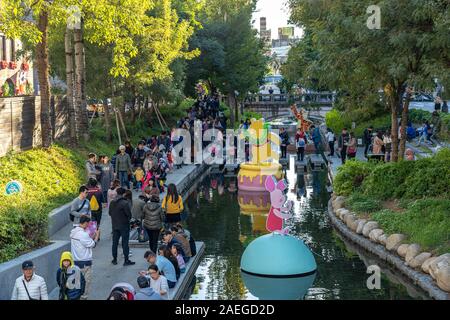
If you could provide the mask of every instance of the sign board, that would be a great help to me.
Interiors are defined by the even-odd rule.
[[[17,181],[11,181],[7,183],[5,189],[5,195],[11,195],[19,193],[21,193],[23,189],[21,184]]]

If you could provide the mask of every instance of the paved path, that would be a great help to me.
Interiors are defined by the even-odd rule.
[[[93,269],[92,282],[89,297],[90,300],[105,300],[109,294],[113,285],[119,282],[127,282],[137,288],[136,282],[139,271],[147,269],[148,264],[144,258],[144,253],[149,249],[146,247],[132,248],[131,253],[130,260],[137,262],[132,266],[123,266],[124,259],[122,253],[121,247],[119,244],[118,257],[118,265],[111,265],[112,257],[112,231],[111,220],[107,209],[104,209],[101,224],[101,240],[93,251]],[[181,168],[176,170],[168,175],[167,184],[173,183],[177,185],[190,173],[197,167],[194,165],[186,165]],[[70,223],[52,237],[52,240],[69,240],[69,235],[72,228]],[[51,292],[50,299],[58,299],[58,287]],[[138,196],[138,192],[133,192],[135,198]],[[165,194],[163,192],[161,199]]]

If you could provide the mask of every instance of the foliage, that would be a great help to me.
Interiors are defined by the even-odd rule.
[[[450,230],[450,200],[446,199],[425,199],[413,201],[409,204],[406,211],[401,213],[397,213],[389,210],[383,210],[376,213],[372,214],[371,218],[378,222],[383,229],[387,234],[400,233],[407,234],[409,243],[417,243],[421,245],[424,250],[431,250],[438,254],[446,253],[450,252],[450,233],[447,231]]]
[[[408,115],[408,120],[412,122],[412,123],[421,124],[426,120],[430,120],[431,118],[431,113],[427,111],[418,109],[410,109]]]
[[[327,127],[333,129],[331,130],[337,134],[341,132],[344,127],[350,128],[351,124],[351,121],[343,116],[340,111],[336,110],[338,109],[334,109],[329,112],[326,113],[325,118],[326,125]]]
[[[411,162],[404,161],[397,163],[387,163],[376,166],[371,173],[365,180],[363,184],[363,190],[366,195],[371,195],[379,199],[385,199],[398,197],[400,198],[406,191],[406,186],[405,181],[408,176],[414,172],[416,162]]]
[[[333,185],[334,189],[337,194],[347,196],[356,191],[360,189],[361,185],[367,176],[369,176],[373,169],[373,164],[368,162],[354,161],[348,161],[338,169],[338,173],[334,179]]]
[[[262,114],[257,112],[249,111],[245,111],[241,119],[244,121],[247,119],[254,119],[258,120],[262,118]]]
[[[259,81],[263,78],[267,68],[267,59],[264,55],[262,42],[256,36],[256,31],[252,27],[251,21],[252,17],[252,11],[255,5],[254,1],[236,0],[223,1],[215,0],[206,0],[204,13],[200,18],[203,28],[196,33],[190,42],[190,48],[200,48],[201,56],[188,62],[188,76],[186,89],[188,94],[193,95],[194,86],[200,80],[204,80],[208,85],[211,91],[218,89],[227,94],[238,90],[242,99],[246,93],[257,91]]]
[[[371,196],[368,196],[363,194],[359,192],[353,192],[346,200],[346,204],[348,204],[351,209],[358,212],[369,213],[377,211],[381,209],[381,204],[379,200],[375,199]]]

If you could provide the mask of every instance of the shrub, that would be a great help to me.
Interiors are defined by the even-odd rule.
[[[258,120],[262,118],[262,114],[257,112],[247,111],[246,110],[241,118],[241,120],[246,121],[244,120],[249,119],[256,118],[254,119]]]
[[[339,111],[335,109],[332,110],[326,114],[325,118],[326,126],[332,130],[336,133],[340,133],[344,127],[350,127],[351,123],[348,119],[345,119]]]
[[[421,124],[426,120],[430,120],[431,118],[431,113],[427,111],[418,109],[410,109],[408,113],[408,120],[412,122],[412,123]]]
[[[411,173],[405,180],[405,191],[403,195],[408,198],[435,197],[443,197],[450,198],[450,159],[444,160],[433,158],[424,158],[415,162],[414,169]]]
[[[351,160],[346,162],[343,166],[339,167],[338,172],[335,178],[333,183],[335,192],[340,195],[348,196],[353,192],[359,190],[361,185],[366,177],[370,174],[375,164],[367,162],[355,161]]]
[[[414,170],[415,163],[413,162],[402,161],[397,163],[390,162],[392,163],[381,164],[375,167],[370,176],[365,179],[363,186],[364,194],[373,196],[379,199],[388,199],[398,197],[400,197],[406,192],[404,182],[409,174]]]
[[[351,209],[357,212],[362,213],[369,213],[377,211],[381,209],[381,204],[379,200],[377,200],[370,196],[368,196],[358,192],[354,192],[346,201],[346,205],[347,203]]]
[[[378,222],[383,229],[387,234],[400,233],[406,234],[409,238],[408,242],[420,244],[425,250],[435,250],[437,254],[450,252],[450,213],[450,200],[446,199],[426,199],[414,201],[410,203],[405,213],[396,213],[389,210],[383,210],[372,215],[372,219]]]

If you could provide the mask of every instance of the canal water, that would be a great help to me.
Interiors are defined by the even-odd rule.
[[[185,299],[202,300],[218,299],[233,300],[278,299],[270,293],[276,293],[280,286],[289,286],[289,282],[268,284],[262,284],[267,295],[262,298],[247,288],[240,270],[240,259],[247,245],[257,237],[267,233],[265,229],[265,220],[270,204],[269,195],[264,193],[255,194],[238,191],[236,177],[224,177],[223,174],[211,173],[202,180],[186,202],[188,209],[187,227],[195,237],[195,241],[203,241],[206,246],[205,254],[196,273],[191,289],[186,295]],[[330,194],[326,171],[313,172],[297,175],[292,167],[286,174],[289,185],[288,199],[294,201],[294,218],[289,222],[292,228],[291,234],[303,239],[313,252],[318,266],[318,271],[312,285],[305,294],[301,290],[301,285],[291,281],[291,292],[298,285],[301,296],[305,299],[418,299],[427,297],[424,293],[404,279],[397,277],[392,270],[385,266],[375,258],[344,241],[332,227],[326,213]],[[368,290],[367,279],[374,273],[367,273],[367,265],[378,264],[381,269],[380,289]],[[294,294],[291,299],[302,298]]]

